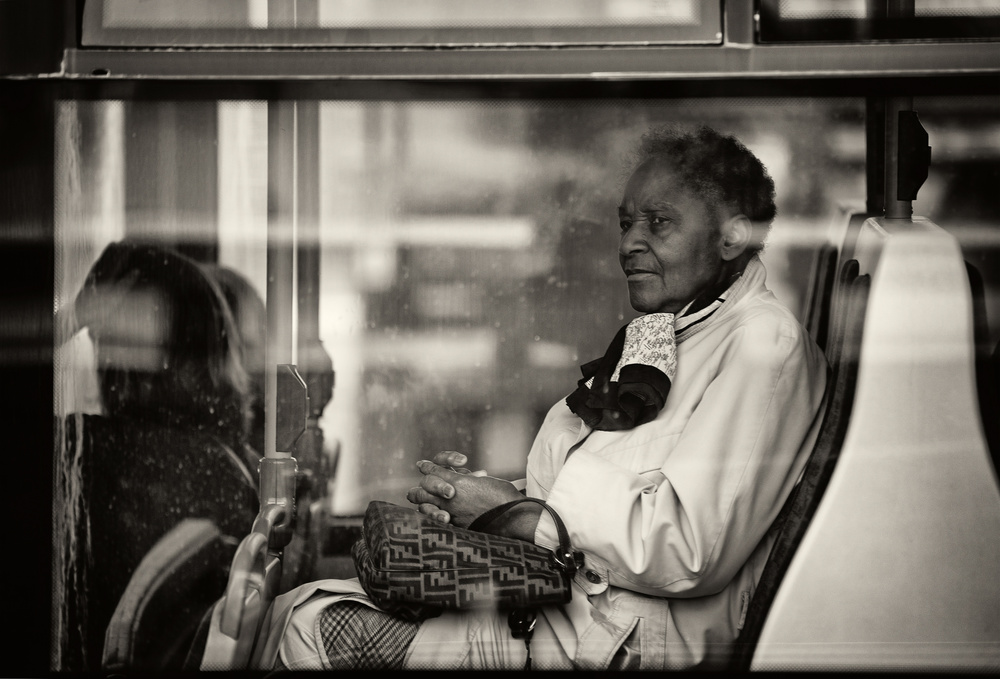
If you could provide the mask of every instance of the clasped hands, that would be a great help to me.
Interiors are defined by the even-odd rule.
[[[478,517],[492,508],[523,497],[521,493],[508,481],[487,475],[485,471],[471,471],[463,466],[468,462],[466,455],[453,451],[444,451],[435,455],[432,460],[420,460],[416,465],[422,475],[418,486],[410,488],[407,494],[407,500],[416,505],[420,512],[442,522],[466,528]],[[525,503],[516,507],[487,528],[488,532],[532,541],[541,507],[533,503]]]

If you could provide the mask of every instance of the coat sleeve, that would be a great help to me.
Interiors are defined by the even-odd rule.
[[[640,475],[583,448],[570,455],[556,477],[547,499],[568,525],[574,546],[586,553],[586,568],[603,576],[602,583],[658,596],[691,597],[713,594],[723,589],[736,575],[765,534],[800,473],[814,442],[826,380],[826,361],[798,325],[787,321],[779,323],[751,323],[738,327],[729,338],[717,370],[658,473]],[[553,524],[544,512],[534,539],[540,544],[555,545]]]

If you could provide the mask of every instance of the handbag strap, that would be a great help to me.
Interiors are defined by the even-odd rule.
[[[559,515],[554,509],[541,499],[529,497],[524,497],[495,507],[487,511],[478,517],[467,527],[471,530],[482,531],[484,527],[488,525],[501,515],[516,506],[527,502],[531,502],[541,505],[551,516],[555,525],[559,544],[554,553],[554,560],[557,567],[565,574],[571,577],[575,574],[577,567],[577,554],[573,552],[571,545],[568,531]]]
[[[572,552],[568,531],[557,512],[545,502],[537,498],[525,497],[492,508],[475,519],[467,528],[480,531],[501,515],[517,505],[527,502],[531,502],[541,505],[551,516],[556,527],[559,544],[552,554],[554,565],[567,577],[572,579],[577,569],[579,559],[582,564],[582,554]],[[514,639],[524,639],[526,653],[525,671],[531,669],[530,643],[536,620],[536,613],[530,607],[511,610],[507,621]]]

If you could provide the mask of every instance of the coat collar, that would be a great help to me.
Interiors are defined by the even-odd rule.
[[[678,345],[693,336],[718,323],[720,319],[728,315],[735,306],[752,291],[764,285],[766,277],[766,270],[758,255],[755,254],[747,264],[743,272],[737,280],[727,291],[725,301],[705,322],[690,326],[676,333],[676,341]]]

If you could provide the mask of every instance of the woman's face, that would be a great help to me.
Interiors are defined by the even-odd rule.
[[[635,310],[646,313],[663,312],[676,313],[702,292],[720,282],[726,276],[721,250],[721,238],[719,227],[705,203],[682,186],[677,180],[669,162],[654,158],[639,166],[628,181],[619,210],[620,233],[619,260],[627,278],[630,302]]]

